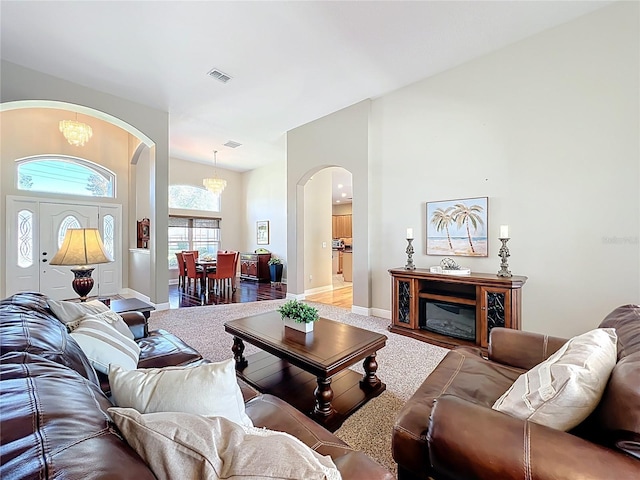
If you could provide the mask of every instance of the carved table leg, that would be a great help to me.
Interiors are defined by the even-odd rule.
[[[240,370],[244,368],[249,364],[243,354],[245,347],[242,340],[239,338],[234,336],[234,341],[233,345],[232,350],[236,364],[236,369]]]
[[[366,358],[363,363],[365,374],[359,383],[362,388],[374,388],[380,385],[381,381],[376,375],[378,364],[376,360],[376,352]]]
[[[317,379],[317,386],[314,392],[315,398],[316,399],[313,414],[314,416],[323,417],[329,417],[334,411],[334,410],[331,404],[334,394],[331,385],[331,378],[326,379],[319,377]]]

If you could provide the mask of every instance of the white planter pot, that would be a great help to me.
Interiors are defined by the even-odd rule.
[[[303,332],[308,333],[313,331],[313,326],[314,322],[305,323],[297,322],[286,316],[284,319],[285,328],[286,327],[297,330]]]

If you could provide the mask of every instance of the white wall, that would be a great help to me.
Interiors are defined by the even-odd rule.
[[[423,269],[439,263],[442,257],[425,255],[425,202],[479,196],[489,196],[489,258],[456,257],[457,262],[476,271],[493,273],[499,269],[499,224],[510,224],[510,268],[514,274],[530,277],[523,289],[523,328],[565,337],[596,327],[606,313],[622,303],[640,303],[640,238],[639,5],[635,2],[621,2],[375,100],[369,117],[345,124],[338,112],[289,133],[289,142],[295,141],[295,172],[305,172],[320,163],[316,155],[319,142],[328,132],[340,128],[344,137],[357,136],[369,124],[370,157],[355,168],[367,166],[370,176],[369,228],[371,239],[366,263],[354,257],[354,279],[369,275],[372,283],[371,308],[377,312],[388,312],[391,305],[391,283],[387,269],[405,265],[406,227],[414,227],[415,264]],[[354,232],[358,232],[356,179],[354,173]],[[289,173],[290,194],[299,176]],[[288,232],[296,231],[295,216]]]
[[[353,243],[358,246],[353,255],[354,259],[353,303],[357,306],[366,307],[370,304],[370,287],[368,270],[370,213],[369,206],[370,185],[369,152],[369,127],[370,101],[366,100],[288,132],[287,137],[287,200],[288,204],[287,221],[287,242],[289,264],[288,281],[288,293],[301,296],[305,290],[305,274],[304,255],[306,223],[316,221],[312,218],[304,218],[305,204],[304,186],[309,178],[322,169],[333,166],[341,167],[351,172],[353,185]]]
[[[332,233],[332,209],[331,204],[332,186],[332,169],[324,169],[314,174],[306,183],[304,187],[304,279],[305,293],[329,290],[332,286],[332,251],[331,247]]]
[[[273,256],[283,259],[284,266],[283,271],[283,279],[286,283],[288,266],[287,257],[287,239],[286,166],[283,147],[283,160],[279,162],[274,162],[266,166],[243,174],[243,199],[246,210],[242,221],[241,230],[243,250],[251,252],[260,247],[270,250]],[[270,234],[270,245],[257,245],[256,222],[269,220]]]

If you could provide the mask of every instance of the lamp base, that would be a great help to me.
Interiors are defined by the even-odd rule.
[[[80,297],[80,302],[86,302],[88,295],[92,289],[94,285],[94,280],[91,275],[95,267],[90,267],[86,268],[72,268],[71,270],[74,274],[75,278],[72,282],[72,286],[74,290]]]

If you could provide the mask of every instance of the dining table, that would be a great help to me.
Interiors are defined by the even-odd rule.
[[[217,262],[216,259],[199,258],[195,260],[196,266],[202,266],[203,270],[205,289],[205,293],[209,291],[208,282],[208,273],[215,272]]]

